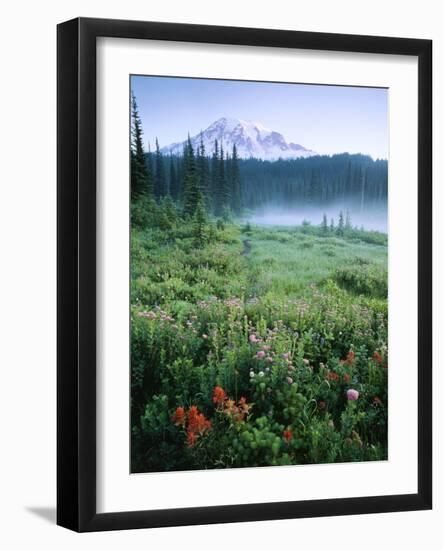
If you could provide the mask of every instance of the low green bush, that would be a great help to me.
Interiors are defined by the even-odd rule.
[[[367,267],[365,263],[355,266],[347,266],[337,269],[334,275],[335,281],[343,288],[356,294],[363,294],[369,297],[382,298],[387,298],[387,270],[373,266]]]

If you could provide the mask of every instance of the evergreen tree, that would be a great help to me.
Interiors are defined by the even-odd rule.
[[[165,212],[164,208],[160,208],[157,217],[157,227],[158,227],[164,231],[170,230],[172,228],[172,224],[168,217],[166,212]]]
[[[321,202],[322,198],[323,191],[322,186],[319,175],[316,173],[314,173],[311,178],[309,189],[309,196],[308,201],[315,205]]]
[[[216,194],[217,196],[217,206],[216,215],[225,215],[230,203],[230,196],[229,183],[226,178],[225,161],[223,146],[221,144],[220,151],[220,155],[218,161],[218,177]]]
[[[177,222],[178,214],[176,207],[172,198],[170,194],[167,194],[162,201],[162,209],[165,214],[165,215],[169,222],[173,225]]]
[[[211,243],[216,241],[217,239],[217,232],[215,227],[213,223],[209,223],[209,227],[207,236],[207,240]]]
[[[211,161],[211,185],[212,205],[213,211],[217,216],[221,211],[221,198],[219,194],[219,155],[218,142],[219,141],[215,140],[214,145],[214,149]]]
[[[209,166],[208,157],[207,159],[202,132],[200,135],[200,143],[198,147],[197,158],[197,165],[198,179],[199,187],[203,197],[206,208],[209,209],[211,208],[211,200]]]
[[[361,166],[361,195],[360,206],[362,211],[364,210],[365,202],[365,195],[366,189],[365,191],[366,183],[366,173],[365,169]]]
[[[198,203],[202,201],[202,196],[198,184],[195,158],[193,149],[189,135],[184,150],[183,160],[184,164],[184,171],[183,212],[185,216],[193,216],[196,210]]]
[[[334,218],[331,218],[330,225],[330,231],[333,232],[335,231],[334,220]]]
[[[183,155],[176,158],[175,167],[176,172],[177,190],[177,198],[178,202],[183,202],[183,196],[184,188],[183,190],[185,171],[185,162],[186,144],[183,149]]]
[[[163,157],[160,151],[159,143],[157,137],[156,140],[155,165],[155,194],[158,199],[164,196],[168,193],[166,186],[165,170],[164,169]]]
[[[175,200],[177,200],[179,196],[179,190],[178,177],[174,157],[170,154],[169,163],[169,192],[170,196]]]
[[[227,197],[226,188],[227,190],[225,167],[225,162],[223,144],[222,142],[220,146],[219,167],[219,175],[218,184],[219,188],[218,192],[220,196],[220,200],[221,212],[225,209],[227,201]]]
[[[232,157],[230,163],[230,175],[231,197],[231,208],[236,214],[240,214],[243,208],[242,201],[241,186],[238,155],[236,146],[234,143],[232,153]]]
[[[135,96],[132,92],[131,99],[131,152],[130,156],[131,160],[131,199],[139,198],[141,195],[152,196],[152,181],[151,174],[145,160],[142,137],[143,132]]]
[[[196,204],[195,212],[193,218],[193,228],[194,246],[201,248],[204,244],[206,240],[206,219],[205,210],[201,200]]]
[[[225,188],[224,192],[227,193],[228,198],[229,196],[228,203],[224,209],[231,211],[232,197],[233,186],[232,185],[232,160],[228,151],[226,151],[224,161],[225,183]]]
[[[321,226],[323,233],[327,233],[328,230],[328,226],[327,217],[325,213],[323,215]]]
[[[345,230],[348,231],[352,229],[351,217],[350,216],[349,210],[346,211],[345,226]]]
[[[154,176],[155,172],[154,161],[154,156],[152,152],[151,151],[150,142],[148,142],[148,151],[145,156],[145,160],[151,180],[151,186],[152,190],[151,192],[151,196],[154,196]]]
[[[339,219],[336,233],[338,234],[336,235],[342,236],[344,232],[344,218],[343,213],[341,210],[339,214]]]

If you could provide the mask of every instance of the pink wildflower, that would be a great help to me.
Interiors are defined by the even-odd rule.
[[[151,311],[141,311],[143,312],[138,312],[137,316],[155,320],[156,316],[155,312]]]
[[[357,390],[353,389],[349,389],[348,391],[347,389],[347,396],[348,400],[352,401],[356,401],[359,397],[359,393]]]

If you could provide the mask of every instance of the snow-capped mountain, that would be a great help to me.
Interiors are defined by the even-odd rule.
[[[290,159],[313,156],[317,154],[301,145],[287,142],[281,133],[268,129],[256,122],[223,117],[213,123],[205,130],[190,139],[195,150],[198,147],[202,138],[207,156],[213,154],[215,139],[219,145],[223,145],[224,150],[231,154],[235,143],[239,158],[248,158],[253,157],[265,160]],[[161,149],[164,154],[182,155],[184,143],[179,142]]]

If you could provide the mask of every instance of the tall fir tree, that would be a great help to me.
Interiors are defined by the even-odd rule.
[[[214,143],[214,149],[211,160],[211,185],[212,207],[214,214],[218,216],[221,209],[221,198],[219,194],[219,151],[217,138]]]
[[[182,203],[183,201],[183,188],[185,172],[185,157],[186,145],[184,145],[183,150],[183,155],[176,157],[176,161],[175,166],[177,182],[177,202]]]
[[[141,121],[134,92],[131,95],[131,181],[131,198],[135,199],[141,196],[152,197],[152,175],[146,162],[144,153],[142,136],[143,134]]]
[[[201,199],[196,206],[195,212],[193,216],[193,226],[194,246],[201,248],[204,244],[206,240],[206,216],[205,209],[203,205]]]
[[[171,228],[177,221],[177,210],[174,201],[168,193],[161,201],[159,210],[162,217],[163,229]]]
[[[198,181],[200,190],[202,194],[204,200],[204,204],[207,210],[211,210],[211,190],[209,168],[209,164],[203,140],[203,136],[200,132],[200,143],[198,147],[197,158],[197,163]]]
[[[241,185],[240,173],[239,168],[239,161],[237,149],[236,144],[233,145],[232,156],[230,162],[230,176],[231,198],[231,208],[236,214],[240,214],[243,208],[242,200]]]
[[[175,159],[171,154],[169,158],[169,193],[171,197],[176,201],[179,197],[179,190],[177,170],[176,165]]]
[[[148,140],[148,151],[145,155],[145,160],[151,179],[151,184],[152,190],[151,195],[154,196],[154,176],[155,172],[154,161],[154,155],[151,150],[150,142]]]
[[[188,136],[187,142],[184,148],[184,153],[183,157],[184,167],[183,198],[183,215],[192,217],[196,210],[198,204],[203,199],[199,188],[195,157],[190,137]]]
[[[352,229],[351,217],[348,209],[346,212],[345,224],[344,229],[348,231]]]
[[[344,233],[344,218],[342,210],[341,212],[340,210],[339,217],[336,233],[338,234],[336,235],[342,236]]]
[[[158,200],[159,199],[169,193],[166,185],[166,181],[164,165],[163,158],[162,154],[160,150],[158,139],[156,138],[155,166],[155,194]]]
[[[362,166],[361,168],[361,177],[360,175],[361,181],[361,196],[360,205],[362,212],[364,209],[365,203],[366,183],[366,171]]]
[[[326,214],[324,212],[323,216],[321,226],[323,233],[327,233],[328,231],[328,223]]]
[[[214,213],[218,216],[224,215],[229,207],[230,197],[229,183],[226,176],[225,158],[223,146],[221,143],[219,156],[217,160],[216,170],[215,193],[215,202]]]

